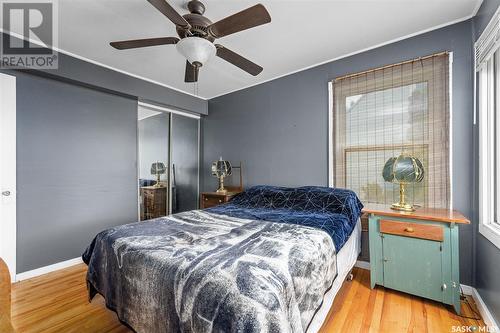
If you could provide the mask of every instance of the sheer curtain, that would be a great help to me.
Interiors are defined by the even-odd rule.
[[[446,52],[335,79],[333,86],[333,130],[334,164],[335,186],[353,189],[364,203],[380,203],[389,204],[399,200],[399,188],[396,184],[386,183],[382,177],[382,170],[385,163],[389,158],[404,153],[417,157],[424,164],[425,176],[423,182],[411,185],[407,189],[409,201],[417,205],[441,208],[448,208],[450,203],[449,106],[449,56]]]

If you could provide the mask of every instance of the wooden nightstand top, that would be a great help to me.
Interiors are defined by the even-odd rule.
[[[168,187],[164,186],[157,186],[151,185],[153,186],[144,186],[140,187],[141,189],[150,190],[164,190]]]
[[[410,218],[421,220],[449,223],[469,224],[471,222],[464,215],[457,211],[453,210],[430,208],[418,208],[413,212],[407,212],[394,210],[390,208],[390,205],[380,204],[368,204],[363,208],[362,212],[370,214],[374,214],[384,216]]]
[[[228,192],[224,193],[220,192],[202,192],[201,195],[210,196],[231,197],[239,193],[241,192]]]

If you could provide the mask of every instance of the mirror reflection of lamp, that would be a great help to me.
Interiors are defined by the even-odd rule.
[[[232,168],[230,162],[226,160],[223,160],[221,156],[219,160],[212,163],[212,176],[217,177],[219,180],[219,187],[216,191],[216,192],[221,193],[226,193],[227,191],[224,187],[224,178],[231,175],[232,173]]]
[[[161,175],[166,173],[166,168],[164,163],[160,162],[156,161],[158,162],[152,163],[151,168],[151,173],[152,175],[156,175],[157,178],[156,183],[154,186],[157,187],[161,187],[160,180]]]
[[[397,157],[392,157],[388,159],[384,166],[382,174],[385,181],[399,184],[400,188],[400,198],[398,203],[393,203],[390,209],[405,211],[413,211],[415,210],[414,206],[406,202],[405,188],[408,184],[421,182],[424,178],[424,169],[420,160],[415,157],[402,154]]]

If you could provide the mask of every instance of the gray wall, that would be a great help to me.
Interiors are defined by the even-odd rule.
[[[476,246],[475,265],[475,285],[481,296],[496,319],[497,323],[500,323],[500,250],[479,233],[478,229],[475,227],[475,242]],[[484,0],[476,16],[473,21],[474,25],[474,40],[476,40],[484,29],[500,4],[500,0]],[[475,195],[474,198],[474,212],[473,216],[475,221],[478,221],[479,216],[478,211],[478,174],[477,170],[478,152],[478,141],[477,128],[475,128],[474,143],[474,158],[471,160],[475,161],[474,186]]]
[[[472,167],[470,161],[472,154],[472,116],[473,112],[472,83],[472,45],[471,40],[472,24],[469,20],[463,22],[300,72],[275,80],[213,99],[209,101],[209,116],[203,118],[203,150],[202,173],[204,190],[215,189],[216,179],[210,176],[210,163],[221,155],[232,161],[243,161],[245,168],[245,185],[265,184],[297,186],[302,185],[328,185],[328,94],[327,83],[336,77],[346,74],[365,70],[442,51],[453,51],[453,166],[454,206],[468,216],[472,215]],[[472,226],[463,226],[460,231],[461,271],[461,282],[467,284],[472,284],[473,241]]]
[[[140,120],[138,126],[139,135],[138,140],[139,164],[139,177],[145,179],[156,179],[156,175],[151,175],[151,164],[158,161],[164,163],[167,167],[169,164],[169,157],[170,113],[160,113],[160,114]],[[166,181],[168,175],[166,174],[161,175],[161,180]]]
[[[22,272],[80,256],[95,235],[105,228],[137,220],[137,171],[136,166],[137,104],[135,100],[59,81],[22,73],[17,73],[17,259],[17,273]]]

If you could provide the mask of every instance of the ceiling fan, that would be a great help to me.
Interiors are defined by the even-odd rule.
[[[271,22],[271,17],[263,5],[259,4],[253,6],[213,23],[203,15],[205,11],[205,5],[197,0],[190,0],[187,6],[190,13],[181,16],[166,0],[147,0],[158,10],[174,23],[179,37],[164,37],[110,42],[111,46],[120,50],[170,44],[176,44],[177,49],[186,59],[185,82],[197,82],[199,70],[209,59],[215,55],[223,59],[245,71],[255,76],[262,72],[263,68],[249,60],[219,44],[214,44],[215,39]]]

